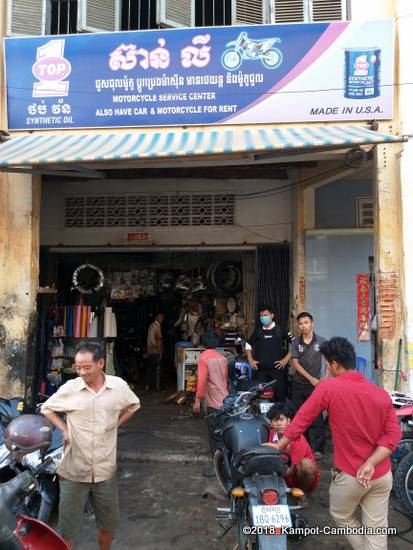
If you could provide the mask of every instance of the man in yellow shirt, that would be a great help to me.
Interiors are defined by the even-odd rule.
[[[77,348],[74,360],[78,377],[67,382],[44,403],[41,410],[48,420],[62,431],[64,439],[64,456],[58,471],[60,484],[59,523],[59,530],[71,550],[74,548],[75,539],[81,524],[86,501],[90,497],[95,514],[98,531],[98,539],[100,550],[109,550],[112,539],[112,532],[118,525],[120,517],[116,474],[117,430],[124,423],[140,408],[140,400],[129,388],[125,381],[115,376],[109,376],[104,373],[104,355],[100,346],[93,343],[83,343]],[[66,413],[65,421],[58,413]]]

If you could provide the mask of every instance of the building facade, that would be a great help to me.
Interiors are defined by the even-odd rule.
[[[78,151],[91,149],[96,132],[54,127],[46,135],[60,140],[61,157],[75,140],[80,163],[65,159],[64,165],[44,149],[29,164],[21,162],[21,139],[42,137],[46,133],[16,126],[14,131],[8,127],[6,93],[2,97],[2,141],[0,148],[2,203],[0,256],[2,261],[0,340],[0,394],[20,394],[23,387],[32,388],[35,375],[35,349],[39,279],[39,250],[56,255],[127,252],[144,253],[148,250],[213,251],[251,251],[260,246],[288,243],[291,251],[289,319],[305,308],[315,313],[318,331],[325,336],[343,335],[354,341],[361,368],[366,375],[389,389],[412,389],[413,328],[409,307],[413,297],[411,289],[409,205],[412,199],[408,184],[410,143],[396,136],[409,135],[412,116],[409,95],[412,80],[406,53],[410,44],[408,26],[412,16],[408,1],[384,0],[353,1],[337,0],[202,1],[106,0],[97,4],[86,0],[38,0],[30,2],[9,0],[2,7],[3,36],[38,36],[206,26],[335,22],[348,20],[353,22],[395,20],[395,71],[392,118],[358,117],[359,126],[373,128],[383,139],[361,138],[357,146],[350,146],[346,140],[331,142],[321,136],[337,130],[337,121],[330,120],[328,113],[316,122],[274,115],[261,124],[239,121],[223,125],[195,125],[193,129],[177,124],[168,132],[182,140],[193,138],[192,130],[202,132],[202,139],[216,132],[214,147],[184,153],[166,148],[159,154],[135,162],[115,155],[86,163]],[[257,142],[268,130],[282,136],[295,132],[299,140],[310,132],[317,134],[310,146],[284,145],[282,150],[273,152],[271,143],[259,150]],[[168,129],[145,128],[147,144],[167,139]],[[146,243],[128,242],[126,236],[131,230],[150,235]],[[116,139],[124,140],[143,131],[126,124]],[[213,214],[201,215],[198,201],[213,201]],[[146,201],[138,216],[131,218],[130,201]],[[106,140],[113,130],[104,127],[98,133]],[[342,123],[340,132],[355,132]],[[224,142],[223,127],[232,144]],[[23,153],[39,146],[23,146]],[[85,68],[91,63],[85,50]],[[2,90],[10,89],[10,82],[4,82]],[[326,89],[326,98],[334,92]]]

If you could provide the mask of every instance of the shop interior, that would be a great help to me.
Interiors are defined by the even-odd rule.
[[[38,295],[38,362],[36,386],[40,392],[50,394],[56,389],[56,382],[61,383],[76,375],[73,366],[74,349],[82,341],[97,342],[105,352],[107,373],[121,376],[134,387],[141,389],[145,381],[147,331],[156,314],[162,312],[165,317],[162,327],[164,353],[156,389],[175,387],[176,391],[193,392],[196,388],[196,363],[202,349],[202,334],[212,329],[219,334],[221,350],[227,355],[236,354],[240,339],[246,338],[252,329],[255,313],[255,250],[163,250],[158,251],[79,253],[53,253],[43,250],[40,279],[44,292]]]

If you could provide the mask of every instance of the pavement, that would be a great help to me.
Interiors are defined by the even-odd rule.
[[[120,528],[115,534],[112,550],[219,550],[234,550],[238,547],[234,528],[220,541],[216,540],[221,531],[215,519],[216,506],[226,506],[228,501],[215,479],[207,479],[202,476],[202,469],[213,464],[208,451],[206,427],[204,418],[192,415],[189,407],[163,402],[170,392],[138,392],[143,408],[120,430],[118,447],[119,463],[118,467],[122,515]],[[321,479],[319,488],[315,494],[310,496],[310,506],[304,513],[311,527],[322,526],[335,526],[328,511],[331,456],[320,461]],[[395,509],[398,505],[392,500],[389,515],[389,526],[398,528],[398,536],[388,537],[389,550],[411,550],[413,546],[413,534],[412,523]],[[352,550],[345,538],[340,536],[310,535],[303,540],[288,543],[288,549],[312,550],[316,547],[323,550]],[[96,550],[94,515],[85,513],[84,525],[76,550]]]

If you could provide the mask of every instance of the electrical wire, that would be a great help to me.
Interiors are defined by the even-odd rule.
[[[259,96],[285,95],[308,94],[316,94],[322,92],[344,92],[344,88],[340,87],[338,88],[303,89],[297,90],[279,90],[275,92],[269,90],[265,92],[259,92]],[[254,88],[251,86],[243,86],[241,91],[238,93],[231,90],[230,93],[231,97],[238,96],[257,96],[257,93],[247,91],[246,88]],[[0,89],[32,92],[32,87],[20,87],[1,84]],[[105,95],[105,93],[95,91],[77,90],[71,89],[70,94],[99,95]],[[413,82],[402,82],[404,83],[381,84],[381,88],[392,88],[396,86],[400,87],[406,85],[413,85]],[[141,93],[137,90],[130,90],[125,93],[130,94],[136,93],[140,94],[149,92],[156,93],[155,90],[150,90],[143,87]],[[119,93],[121,94],[126,92],[120,88],[118,92],[107,87],[107,94]],[[215,91],[217,97],[224,94]],[[227,87],[231,86],[229,83]],[[162,92],[164,94],[164,87]],[[131,76],[130,78],[135,78]]]
[[[305,186],[312,181],[314,177],[302,181],[296,182],[292,182],[279,186],[271,188],[265,190],[248,193],[233,194],[235,197],[240,200],[255,198],[260,198],[269,196],[273,196],[279,194]],[[336,173],[337,169],[345,168],[347,167],[346,163],[339,166],[316,175],[318,179],[327,176],[332,173]]]

